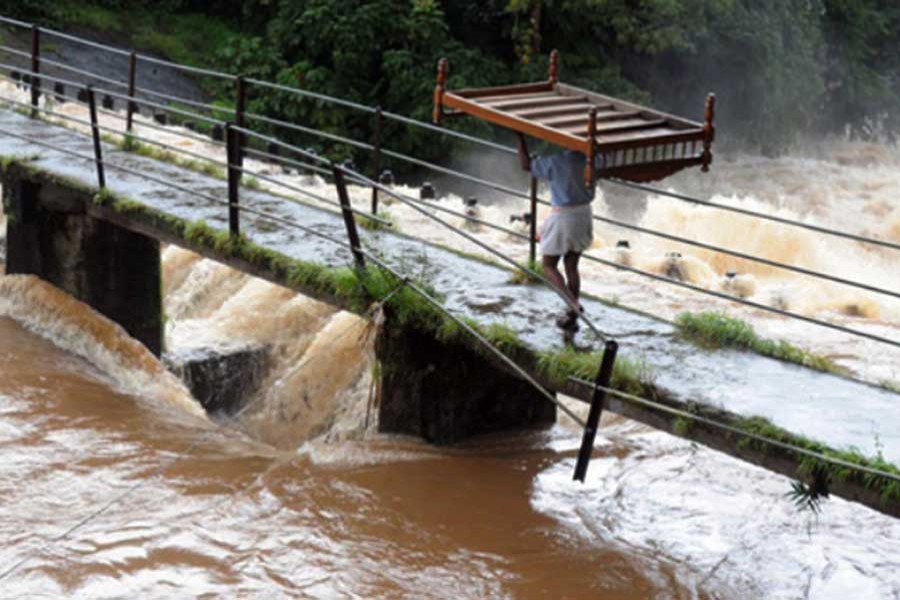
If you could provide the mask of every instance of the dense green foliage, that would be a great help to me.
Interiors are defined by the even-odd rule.
[[[0,4],[3,13],[130,34],[133,41],[172,57],[318,91],[425,119],[429,117],[436,59],[445,55],[451,62],[450,87],[487,85],[541,79],[546,74],[546,55],[553,47],[562,51],[562,80],[641,101],[699,119],[706,92],[718,92],[721,142],[752,143],[774,151],[801,134],[842,131],[848,126],[857,134],[872,135],[900,129],[900,5],[894,0],[499,0],[228,0],[211,4],[194,0],[97,0],[93,2],[18,0],[14,3],[4,0]],[[348,110],[322,110],[322,106],[286,95],[257,92],[252,100],[252,109],[367,139],[372,133],[371,118]],[[436,147],[428,136],[410,131],[396,136],[388,129],[393,148],[432,159],[447,150]],[[469,120],[459,126],[479,127]]]

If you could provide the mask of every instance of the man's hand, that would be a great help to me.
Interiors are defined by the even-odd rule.
[[[518,155],[521,167],[524,171],[531,172],[531,159],[528,150],[525,136],[521,133],[518,133]]]

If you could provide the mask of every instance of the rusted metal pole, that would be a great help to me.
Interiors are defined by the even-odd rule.
[[[373,149],[373,181],[379,181],[381,165],[381,140],[382,118],[382,110],[379,105],[375,110]],[[379,191],[377,186],[373,186],[372,191],[372,204],[371,211],[373,215],[377,215],[378,211]]]
[[[365,269],[365,258],[362,251],[354,214],[352,210],[349,196],[343,171],[338,165],[332,165],[332,170],[342,210],[343,217],[347,231],[351,249],[357,268],[361,269]]]
[[[239,200],[240,178],[240,168],[237,161],[239,142],[239,132],[234,129],[230,124],[226,124],[226,146],[228,186],[229,222],[229,230],[231,235],[236,237],[240,235],[240,219]]]
[[[583,435],[582,444],[578,456],[573,480],[584,482],[602,412],[602,406],[607,394],[604,388],[608,388],[611,381],[618,348],[618,344],[613,339],[606,342],[600,368],[596,380],[596,386],[593,393],[590,409]]]
[[[529,256],[530,266],[536,263],[537,226],[537,202],[538,182],[536,178],[532,176],[530,182],[530,210],[531,216],[529,240]]]
[[[33,108],[31,116],[34,118],[38,116],[37,107],[39,102],[41,83],[39,76],[40,70],[40,28],[36,25],[32,25],[31,66],[31,103]]]
[[[87,92],[95,157],[95,161],[98,179],[99,188],[102,190],[106,188],[106,184],[101,142],[101,135],[98,120],[95,94],[92,87],[88,85]]]
[[[136,90],[136,80],[137,56],[135,52],[131,52],[129,56],[128,92],[129,100],[127,106],[127,111],[126,128],[127,132],[131,133],[133,128],[133,118],[135,107],[134,97]]]

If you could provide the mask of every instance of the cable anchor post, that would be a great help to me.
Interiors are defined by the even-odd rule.
[[[337,192],[341,207],[341,211],[347,232],[351,250],[356,267],[361,270],[364,270],[366,266],[364,254],[362,250],[354,213],[352,207],[347,187],[344,173],[342,167],[332,163],[332,171]]]
[[[584,483],[602,411],[602,407],[607,395],[606,390],[609,388],[614,370],[614,366],[618,350],[618,343],[612,339],[606,342],[600,368],[596,379],[589,412],[583,433],[583,437],[577,460],[573,479]]]
[[[243,75],[238,75],[235,80],[235,88],[236,98],[234,120],[235,126],[241,130],[245,130],[245,119],[247,99],[247,83]],[[246,144],[246,140],[243,131],[239,131],[235,140],[234,157],[234,163],[241,169],[244,163],[244,148]],[[238,181],[240,182],[243,175],[243,170],[238,170]]]

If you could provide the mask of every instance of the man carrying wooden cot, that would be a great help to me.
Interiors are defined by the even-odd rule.
[[[578,269],[581,256],[593,244],[593,218],[591,204],[595,195],[595,183],[588,185],[583,178],[586,162],[585,154],[576,151],[568,150],[558,154],[532,159],[528,152],[525,137],[519,133],[519,159],[522,169],[531,173],[536,179],[548,182],[551,190],[551,213],[541,227],[539,236],[543,271],[548,280],[562,292],[579,312],[583,310],[579,302],[581,281]],[[555,321],[564,331],[575,332],[578,328],[578,312],[571,307]],[[558,267],[561,257],[564,264],[565,278],[560,272]]]
[[[612,178],[639,183],[658,181],[684,169],[697,166],[708,172],[713,156],[715,95],[707,95],[704,122],[696,122],[588,90],[559,82],[559,54],[554,50],[550,56],[547,81],[484,88],[451,90],[446,88],[449,68],[446,58],[438,61],[432,121],[439,126],[447,116],[467,115],[515,132],[519,135],[519,158],[522,167],[536,178],[549,182],[552,194],[552,213],[542,227],[540,241],[545,274],[572,306],[556,323],[568,332],[575,332],[581,310],[578,264],[582,253],[592,245],[592,204],[597,178]],[[525,134],[562,149],[562,153],[532,161],[527,152]],[[565,278],[558,269],[560,258],[564,262]]]

